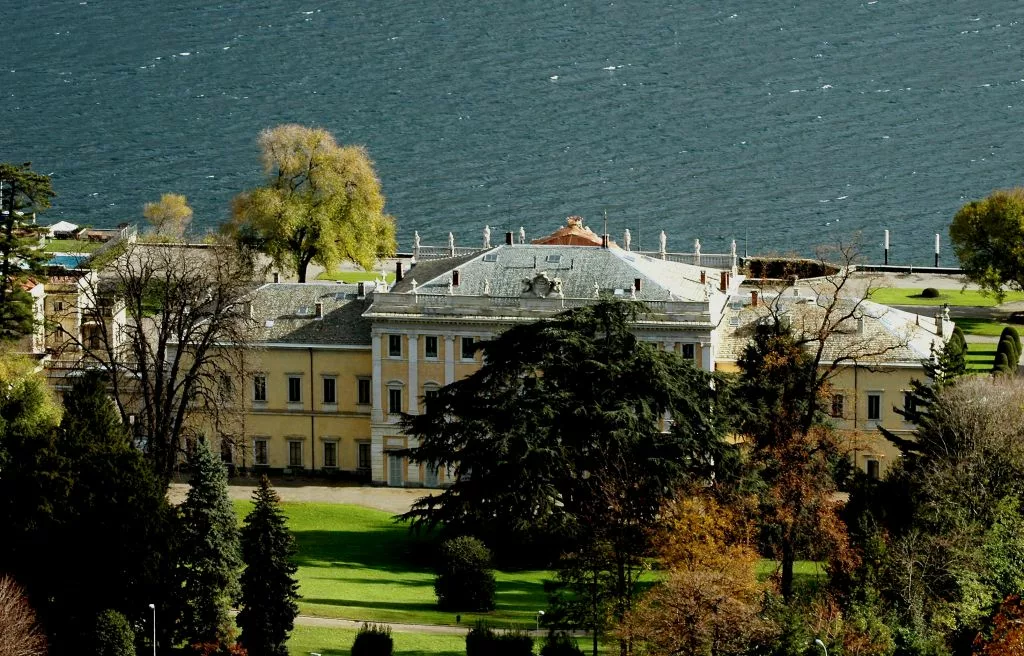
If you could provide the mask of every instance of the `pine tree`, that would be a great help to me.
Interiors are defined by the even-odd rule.
[[[245,520],[241,533],[241,544],[245,569],[241,577],[241,609],[236,619],[242,631],[239,642],[245,647],[250,656],[287,656],[288,652],[286,644],[297,613],[298,585],[295,578],[296,566],[292,560],[295,550],[293,538],[288,530],[285,517],[280,508],[278,496],[264,475],[253,495],[254,507]]]
[[[33,331],[35,321],[33,300],[23,286],[30,278],[43,276],[45,257],[37,247],[41,230],[32,223],[35,213],[49,207],[53,193],[49,177],[30,170],[30,163],[19,165],[0,163],[0,340],[14,340]]]
[[[229,613],[231,605],[238,598],[241,557],[236,516],[227,493],[227,478],[224,466],[211,452],[206,440],[198,440],[190,462],[192,473],[188,495],[182,506],[181,557],[179,564],[183,581],[180,638],[189,644],[215,644],[226,646],[230,640],[232,622]]]

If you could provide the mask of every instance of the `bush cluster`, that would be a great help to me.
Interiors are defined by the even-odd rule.
[[[565,632],[553,632],[548,635],[540,651],[540,656],[584,656],[584,652],[579,647],[576,641],[572,636]]]
[[[481,541],[472,537],[464,536],[445,541],[440,548],[434,586],[439,608],[451,611],[493,611],[496,582],[491,568],[491,553]]]
[[[478,621],[466,635],[466,656],[531,656],[533,652],[533,639],[525,631],[517,630],[509,630],[498,633],[489,627],[482,621]]]
[[[939,290],[930,287],[928,288],[924,288],[921,293],[920,296],[924,298],[939,298],[940,294]]]
[[[393,650],[393,642],[390,626],[364,623],[358,632],[351,648],[351,656],[392,656]]]

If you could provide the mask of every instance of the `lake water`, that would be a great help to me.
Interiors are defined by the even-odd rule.
[[[324,126],[343,143],[364,143],[375,160],[406,250],[416,229],[427,243],[442,243],[453,229],[460,244],[478,243],[485,223],[497,234],[524,225],[531,236],[550,232],[570,214],[582,214],[597,232],[606,211],[613,237],[630,227],[634,243],[656,249],[658,231],[667,231],[670,250],[689,250],[699,237],[705,252],[722,251],[733,237],[754,252],[800,252],[862,231],[866,249],[878,260],[884,227],[891,229],[894,260],[930,263],[933,240],[964,202],[1021,182],[1024,160],[1024,34],[1024,3],[1014,0],[740,2],[518,2],[355,0],[344,2],[121,0],[6,2],[0,55],[0,161],[32,160],[36,169],[52,175],[58,196],[45,221],[67,220],[103,227],[141,219],[141,205],[168,191],[187,194],[203,227],[223,222],[231,196],[261,180],[255,140],[259,130],[285,121]],[[947,245],[942,261],[954,263]]]

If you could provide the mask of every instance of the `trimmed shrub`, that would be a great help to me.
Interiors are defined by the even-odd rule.
[[[520,630],[510,630],[497,633],[489,627],[482,621],[478,621],[466,635],[466,656],[531,656],[533,652],[533,639],[527,632]]]
[[[997,351],[994,362],[993,373],[1006,373],[1009,371],[1009,367],[1007,355],[1004,351]]]
[[[1000,342],[1004,339],[1008,339],[1012,342],[1018,361],[1021,354],[1021,339],[1017,330],[1010,326],[1005,326],[1000,336]]]
[[[351,648],[351,656],[393,656],[393,642],[390,625],[364,623],[358,632]]]
[[[533,639],[526,631],[520,630],[508,630],[498,635],[494,652],[495,656],[533,656]]]
[[[492,629],[482,620],[478,620],[470,631],[466,634],[466,652],[467,656],[491,656],[495,647],[496,635]]]
[[[540,656],[584,656],[584,652],[579,647],[576,641],[572,636],[565,632],[557,632],[548,634],[540,651]]]
[[[106,610],[98,615],[95,626],[94,653],[98,656],[135,656],[135,634],[126,618],[120,613],[114,610]]]
[[[928,287],[923,289],[920,295],[923,298],[940,298],[940,293],[938,289]]]
[[[491,569],[491,553],[481,541],[475,538],[464,536],[445,541],[441,546],[436,571],[434,587],[440,609],[451,611],[486,611],[493,610],[496,585],[494,575]]]

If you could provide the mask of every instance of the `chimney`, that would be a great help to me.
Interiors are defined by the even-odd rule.
[[[706,280],[706,271],[702,270],[700,272],[700,283],[701,285],[705,285],[707,281]]]
[[[640,278],[635,278],[634,281],[634,290],[639,293],[642,289],[642,279]]]
[[[314,315],[316,319],[323,319],[323,303],[318,301],[315,305],[315,315]]]
[[[720,271],[720,292],[726,292],[728,288],[728,274],[724,271]]]
[[[401,260],[396,263],[396,283],[401,282],[403,278],[403,266]]]
[[[609,238],[607,234],[603,234],[602,237],[602,248],[603,248],[607,249],[609,244]]]
[[[755,290],[751,292],[751,307],[758,307],[759,299],[758,291]]]
[[[452,271],[452,286],[455,287],[459,286],[460,282],[460,271],[456,269]]]
[[[857,328],[858,334],[863,335],[865,334],[865,320],[863,316],[857,316]]]
[[[272,273],[273,277],[273,283],[280,283],[280,273],[276,271]]]
[[[940,337],[944,337],[945,328],[943,319],[943,315],[941,312],[936,314],[935,318],[936,322],[936,335]]]
[[[505,241],[506,245],[511,246],[515,243],[514,242],[513,232],[510,231],[505,233]]]
[[[366,282],[358,282],[357,287],[357,298],[364,298],[366,294]]]

